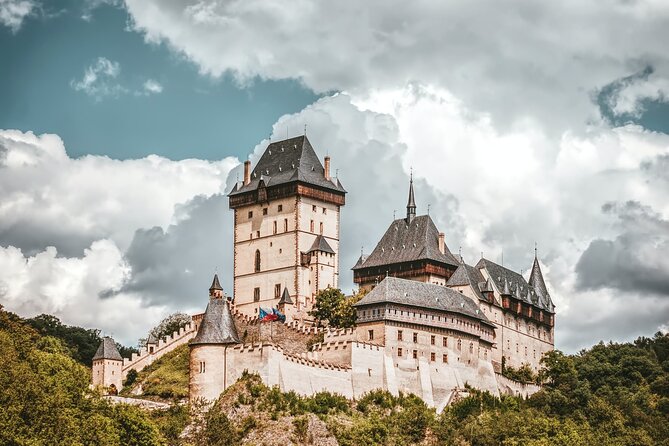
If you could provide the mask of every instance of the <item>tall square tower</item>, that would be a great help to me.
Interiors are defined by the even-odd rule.
[[[313,306],[315,294],[326,287],[338,287],[340,209],[345,203],[346,192],[337,178],[330,177],[330,157],[325,157],[323,166],[305,135],[269,144],[252,172],[250,160],[244,163],[244,181],[236,184],[229,195],[229,207],[234,210],[234,283],[233,298],[237,309],[251,316],[258,315],[259,308],[278,308],[284,311],[289,319],[309,319],[307,313]]]

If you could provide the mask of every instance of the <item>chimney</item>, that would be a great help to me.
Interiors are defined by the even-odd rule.
[[[438,245],[439,251],[443,254],[445,254],[445,241],[444,243],[445,238],[445,234],[442,232],[440,232],[438,238]]]
[[[330,157],[328,156],[327,155],[324,159],[324,171],[325,169],[324,175],[326,180],[330,180]]]
[[[251,162],[248,160],[247,159],[244,163],[244,180],[243,184],[246,185],[250,183],[250,170]]]

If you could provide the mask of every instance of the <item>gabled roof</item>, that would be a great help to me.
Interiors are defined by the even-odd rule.
[[[287,289],[287,287],[285,287],[283,291],[282,295],[278,303],[279,304],[293,304],[293,302]]]
[[[346,192],[337,178],[326,179],[324,168],[306,136],[302,135],[297,137],[270,143],[256,165],[251,174],[250,183],[246,185],[238,182],[228,196],[236,195],[258,189],[261,179],[266,187],[270,187],[291,182],[301,182],[340,193]]]
[[[222,298],[211,298],[208,304],[200,326],[196,335],[190,342],[191,345],[206,344],[235,344],[240,342],[230,309],[227,300]]]
[[[553,312],[553,307],[547,306],[538,298],[534,289],[520,274],[487,259],[481,258],[475,267],[478,269],[486,268],[492,282],[495,286],[500,294],[504,294],[516,296],[520,295],[520,300],[550,312]]]
[[[410,223],[404,218],[393,221],[375,248],[369,256],[362,264],[354,266],[354,270],[398,263],[422,260],[429,260],[454,266],[459,266],[458,262],[448,249],[448,247],[444,245],[445,253],[441,253],[439,249],[439,233],[434,223],[429,215],[422,215],[414,218]]]
[[[219,279],[217,274],[215,274],[211,285],[209,291],[219,290],[221,291],[223,290],[220,284]]]
[[[122,361],[123,359],[120,354],[116,346],[115,341],[111,337],[105,336],[92,359],[94,360],[101,359],[119,360]]]
[[[359,307],[387,302],[457,313],[469,316],[490,324],[489,320],[473,301],[459,292],[444,286],[393,277],[385,277],[375,288],[353,306]]]
[[[327,241],[322,235],[318,235],[315,240],[308,252],[320,251],[332,254],[335,254],[334,250],[330,246]]]
[[[480,300],[486,300],[482,293],[484,289],[478,284],[486,284],[485,280],[479,270],[473,266],[462,263],[460,265],[449,279],[446,285],[450,287],[455,286],[464,286],[469,285]]]
[[[158,340],[156,338],[153,334],[154,333],[149,333],[149,335],[146,342],[147,346],[149,344],[158,344]]]

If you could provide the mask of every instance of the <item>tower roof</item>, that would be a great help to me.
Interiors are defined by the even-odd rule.
[[[533,287],[540,303],[550,311],[553,311],[554,305],[546,286],[537,256],[535,256],[529,280],[529,284]]]
[[[325,170],[306,135],[270,143],[252,171],[249,184],[236,184],[228,196],[233,196],[258,189],[261,180],[267,188],[281,184],[297,182],[308,184],[342,194],[347,193],[337,178],[325,178]]]
[[[450,287],[457,286],[462,286],[469,285],[480,300],[485,300],[485,299],[482,293],[482,287],[478,285],[487,283],[478,269],[463,262],[460,265],[449,279],[446,285]]]
[[[149,333],[149,335],[146,342],[147,346],[149,344],[158,344],[158,342],[156,338],[153,334],[154,333]]]
[[[410,182],[409,193],[407,205],[407,222],[411,222],[412,219],[415,218],[416,212],[416,207],[414,195],[414,191],[413,184],[412,175],[411,173]]]
[[[327,241],[322,235],[318,235],[315,240],[308,252],[318,251],[327,252],[325,253],[336,254],[332,248]]]
[[[191,345],[205,344],[236,344],[240,342],[227,299],[211,298],[205,311],[202,322],[195,337],[190,342]]]
[[[223,289],[220,284],[219,279],[217,274],[215,274],[211,285],[209,291],[211,291],[218,290],[223,291]]]
[[[279,304],[293,304],[293,302],[287,289],[285,286],[281,297],[278,303]]]
[[[105,336],[92,359],[94,360],[101,359],[119,360],[122,361],[123,359],[120,354],[116,346],[115,341],[111,337]]]
[[[439,249],[439,232],[429,215],[417,216],[410,222],[403,218],[393,221],[373,251],[364,261],[361,265],[356,264],[353,268],[354,270],[420,260],[429,260],[458,267],[459,263],[445,245],[443,254]]]

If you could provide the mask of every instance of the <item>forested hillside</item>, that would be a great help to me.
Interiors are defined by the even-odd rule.
[[[293,444],[348,445],[531,445],[669,445],[669,336],[660,334],[625,344],[600,344],[573,356],[555,352],[546,356],[541,377],[545,383],[544,390],[527,400],[511,397],[496,398],[470,389],[470,395],[438,414],[413,395],[394,396],[379,390],[353,402],[326,392],[307,398],[264,386],[256,375],[247,375],[225,392],[210,412],[202,416],[201,408],[175,405],[170,410],[149,412],[125,405],[113,406],[88,388],[90,370],[72,357],[77,355],[60,339],[42,334],[17,316],[0,310],[0,445],[282,445]],[[138,378],[153,396],[181,398],[187,381],[186,349],[182,348],[141,373]]]

